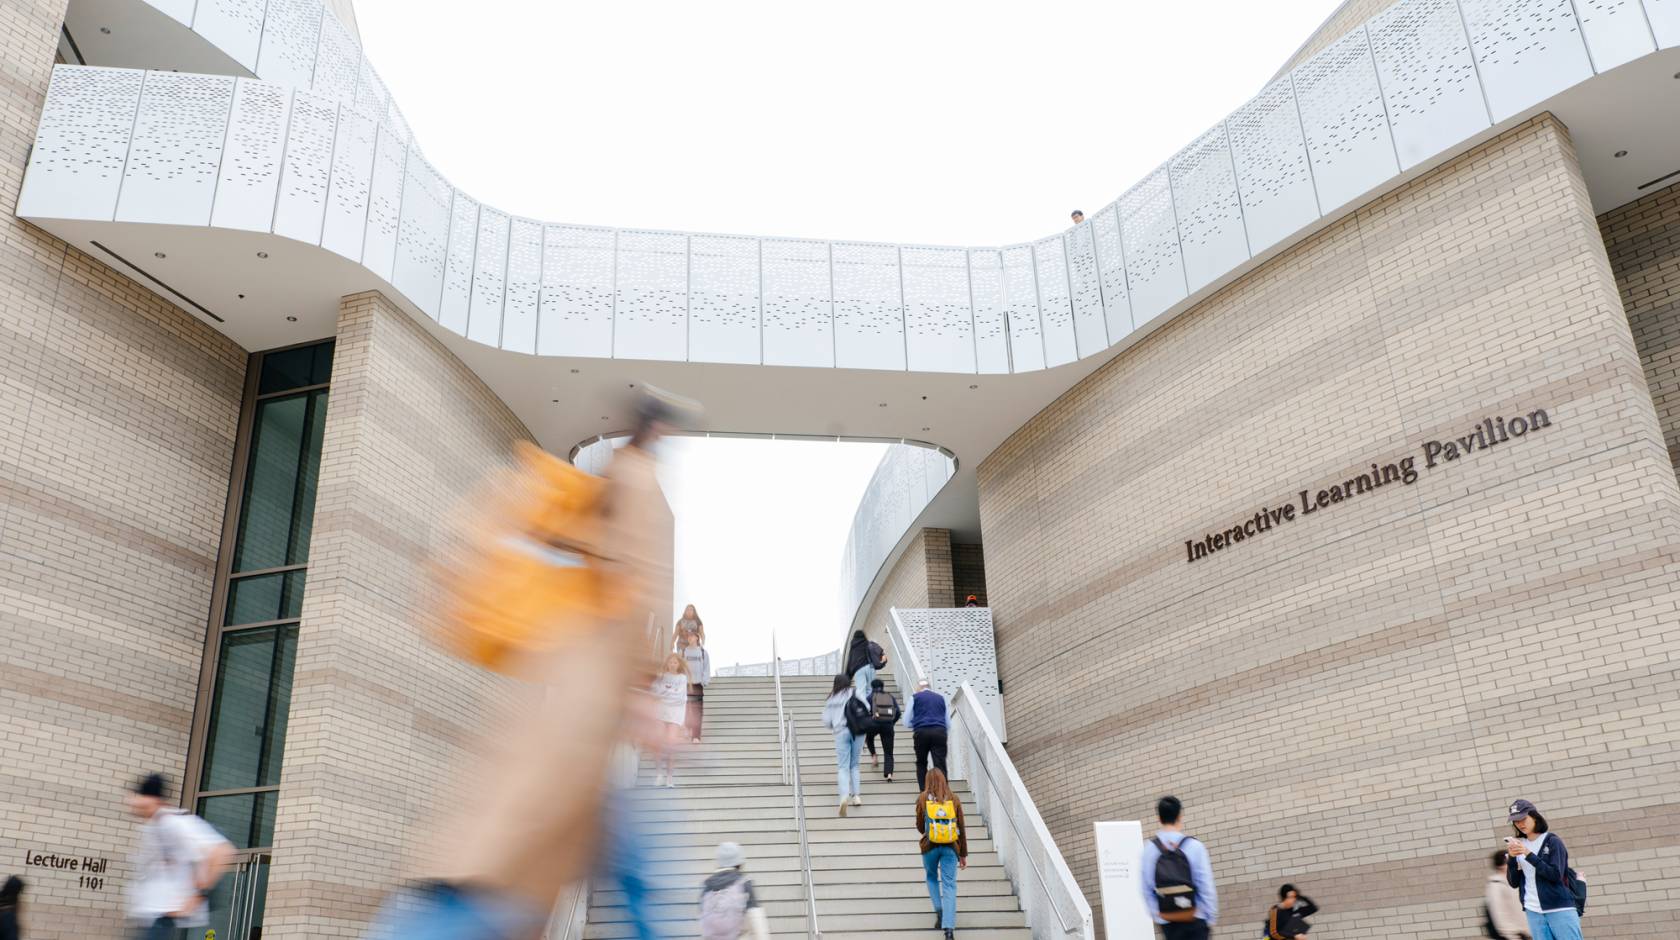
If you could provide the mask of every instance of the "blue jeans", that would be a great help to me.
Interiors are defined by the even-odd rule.
[[[928,891],[934,911],[941,916],[942,929],[954,929],[956,912],[956,883],[958,860],[955,848],[949,845],[935,845],[922,855]]]
[[[867,703],[872,693],[872,684],[877,675],[877,670],[871,665],[865,664],[854,675],[854,688],[856,695]]]
[[[133,940],[172,940],[177,930],[174,919],[169,917],[160,917],[149,924],[137,926],[132,933]]]
[[[837,773],[839,796],[842,801],[850,795],[861,795],[860,768],[860,761],[862,746],[862,738],[853,736],[848,727],[842,726],[834,732],[834,739],[837,762]]]
[[[625,907],[633,937],[639,940],[657,940],[661,935],[651,919],[649,908],[649,896],[654,887],[647,874],[648,860],[645,848],[652,838],[632,822],[632,807],[621,792],[609,797],[604,809],[604,856],[600,874],[604,883],[617,885],[625,896]]]
[[[434,883],[396,895],[388,900],[365,937],[371,940],[520,940],[543,926],[548,912],[536,911],[514,900],[481,892],[460,889],[444,883]]]
[[[1533,940],[1583,940],[1578,913],[1573,908],[1564,910],[1539,913],[1525,910]]]

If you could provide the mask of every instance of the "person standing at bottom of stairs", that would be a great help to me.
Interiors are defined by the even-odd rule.
[[[949,773],[946,762],[948,721],[945,697],[931,690],[927,679],[917,681],[917,690],[910,700],[910,707],[905,713],[906,725],[912,729],[917,771],[918,787],[925,789],[929,760],[942,773]]]
[[[823,714],[823,722],[833,735],[836,753],[839,804],[838,816],[847,816],[848,806],[861,806],[860,764],[863,739],[851,728],[854,720],[849,714],[853,703],[867,714],[867,709],[854,691],[851,677],[843,673],[835,676],[831,693],[825,703]]]
[[[951,791],[944,773],[935,767],[926,773],[924,789],[918,794],[915,810],[927,887],[935,915],[935,929],[943,928],[945,938],[952,938],[955,925],[957,870],[967,868],[966,827],[960,799]]]

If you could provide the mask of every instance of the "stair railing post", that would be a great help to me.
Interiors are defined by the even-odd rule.
[[[809,940],[821,940],[821,933],[815,901],[814,880],[807,825],[804,795],[798,759],[797,723],[791,719],[785,722],[786,735],[790,743],[793,759],[790,764],[791,769],[793,796],[796,812],[803,885],[806,899]]]
[[[778,720],[778,730],[782,778],[785,785],[790,783],[790,759],[788,739],[788,725],[784,705],[782,685],[782,663],[778,652],[776,632],[772,631],[772,651],[771,672],[774,682]]]

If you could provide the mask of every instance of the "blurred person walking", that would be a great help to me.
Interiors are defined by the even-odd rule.
[[[662,725],[666,744],[661,750],[655,764],[656,769],[655,786],[661,785],[657,768],[662,760],[664,767],[663,786],[674,787],[674,767],[675,745],[686,735],[685,726],[689,706],[691,678],[686,660],[673,652],[665,658],[661,673],[652,683],[652,691],[658,703],[658,718]]]
[[[934,929],[943,929],[945,938],[952,938],[956,920],[957,869],[966,869],[968,849],[961,801],[951,790],[944,773],[936,768],[926,773],[926,782],[916,799],[915,814],[918,830],[921,834],[920,847],[928,891],[935,915]]]
[[[743,937],[752,940],[770,940],[767,917],[756,896],[753,884],[744,874],[745,856],[740,846],[732,841],[719,844],[716,854],[717,869],[704,880],[701,891],[699,924],[701,940],[736,940]]]
[[[885,690],[885,681],[877,678],[873,681],[869,703],[871,714],[871,722],[865,737],[865,744],[872,758],[872,766],[880,765],[876,755],[875,740],[879,737],[884,758],[883,778],[891,782],[894,769],[894,728],[901,715],[901,709],[895,696]]]
[[[1269,910],[1265,928],[1265,937],[1269,940],[1306,940],[1311,925],[1306,920],[1318,911],[1317,905],[1310,899],[1300,894],[1293,884],[1285,884],[1279,888],[1279,902]]]
[[[837,764],[838,798],[838,816],[847,816],[849,806],[862,806],[860,772],[862,736],[868,719],[868,708],[855,693],[851,678],[842,673],[835,676],[830,695],[825,703],[822,722],[833,734]]]
[[[1165,940],[1207,940],[1218,913],[1217,897],[1210,857],[1205,846],[1199,840],[1185,834],[1182,825],[1182,801],[1170,795],[1158,800],[1157,811],[1160,826],[1155,837],[1144,843],[1140,859],[1140,886],[1146,911],[1161,928]]]
[[[712,676],[709,655],[697,636],[691,634],[680,638],[681,647],[679,651],[683,658],[689,675],[687,699],[686,730],[693,743],[699,743],[702,737],[704,704],[704,691]]]
[[[877,671],[885,666],[887,661],[884,651],[880,645],[868,640],[862,629],[855,630],[849,644],[846,662],[846,674],[852,678],[855,693],[858,698],[867,702]]]
[[[703,623],[694,604],[690,604],[685,607],[683,615],[677,620],[674,627],[673,650],[681,652],[687,640],[692,640],[695,645],[704,646],[705,640],[705,631]]]
[[[471,796],[442,803],[445,816],[419,864],[435,878],[390,899],[368,936],[406,940],[513,940],[540,932],[565,887],[586,880],[605,861],[603,821],[611,785],[612,751],[630,734],[629,702],[650,682],[657,667],[648,657],[647,615],[662,606],[652,574],[665,564],[669,511],[656,478],[655,446],[682,409],[668,397],[650,394],[639,403],[629,444],[617,450],[603,480],[579,479],[580,472],[532,446],[521,450],[522,476],[493,480],[524,483],[518,494],[548,493],[550,503],[505,514],[464,559],[472,577],[450,581],[459,607],[443,619],[445,643],[465,658],[526,681],[510,688],[501,712],[478,733],[485,752],[465,763],[453,793]],[[506,558],[534,558],[546,566],[512,590],[502,577]],[[498,617],[499,633],[485,629],[472,616],[485,609]]]
[[[943,696],[931,690],[929,681],[921,679],[905,713],[905,723],[912,731],[917,773],[918,789],[925,789],[929,762],[942,773],[949,773],[946,762],[948,726],[947,707]]]
[[[1519,798],[1509,806],[1508,819],[1516,834],[1506,838],[1507,880],[1521,895],[1530,933],[1535,940],[1583,940],[1579,915],[1584,889],[1577,893],[1575,873],[1570,869],[1567,849],[1561,837],[1549,831],[1549,825],[1531,801]]]
[[[22,922],[22,895],[25,885],[20,877],[14,875],[8,877],[0,890],[0,940],[21,940],[23,931]]]
[[[1484,933],[1493,940],[1532,940],[1520,892],[1509,884],[1507,873],[1509,857],[1505,849],[1493,852],[1491,859],[1492,870],[1489,875],[1485,891],[1486,924]]]
[[[202,927],[208,925],[208,896],[227,869],[233,855],[233,846],[204,820],[164,801],[166,782],[161,774],[151,774],[137,782],[125,801],[128,809],[142,824],[127,886],[127,912],[134,940],[173,940],[176,929]]]

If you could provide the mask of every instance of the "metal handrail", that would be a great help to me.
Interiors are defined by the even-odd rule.
[[[808,935],[811,940],[821,940],[821,932],[815,900],[814,877],[809,843],[803,786],[800,773],[798,756],[797,723],[790,718],[786,723],[786,732],[793,757],[789,764],[792,772],[792,787],[798,829],[802,874],[806,900],[808,924]]]
[[[580,907],[584,906],[588,896],[589,884],[586,880],[569,886],[556,907],[546,935],[546,940],[572,940],[582,934],[583,921],[578,917]]]
[[[959,725],[992,791],[1013,793],[1016,800],[989,800],[1002,811],[993,814],[984,806],[988,817],[1001,816],[1009,825],[1017,844],[1026,845],[1020,820],[1015,819],[1009,808],[1017,804],[1023,808],[1027,828],[1044,847],[1063,891],[1074,899],[1076,921],[1070,924],[1064,915],[1048,880],[1030,851],[1014,853],[1025,857],[1047,899],[1064,935],[1079,935],[1088,939],[1094,936],[1091,910],[1028,792],[970,684],[965,681],[952,700],[952,724]],[[991,755],[996,755],[1005,779],[1000,783],[993,774]],[[980,728],[978,741],[971,724]]]
[[[778,718],[778,731],[782,778],[785,785],[790,782],[790,764],[788,746],[787,720],[784,704],[781,676],[781,661],[778,653],[776,631],[772,630],[772,652],[771,671],[773,678]]]
[[[909,666],[908,679],[910,679],[911,692],[906,694],[913,694],[917,683],[929,678],[904,632],[898,608],[889,608],[889,617],[887,626],[889,643],[893,646],[896,655]]]

